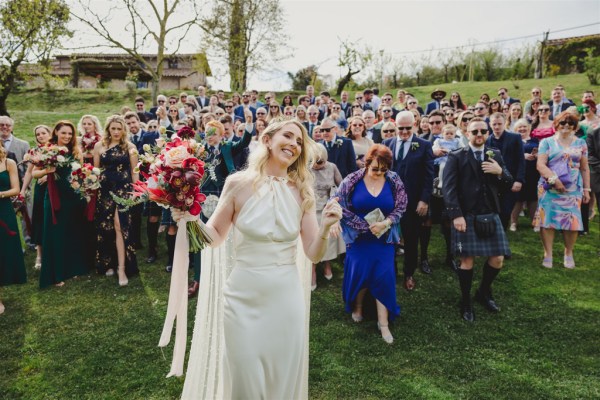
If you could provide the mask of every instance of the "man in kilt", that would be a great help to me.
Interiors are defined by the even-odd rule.
[[[499,195],[501,191],[509,190],[513,183],[513,179],[506,167],[499,151],[485,146],[489,133],[487,124],[483,119],[475,117],[471,120],[468,127],[469,146],[450,153],[443,175],[443,194],[448,214],[452,221],[451,243],[453,253],[460,258],[460,267],[457,272],[459,279],[462,296],[461,301],[461,313],[464,320],[474,322],[474,315],[470,295],[473,276],[474,256],[487,256],[483,269],[482,280],[474,298],[492,313],[500,310],[492,296],[491,284],[502,267],[504,256],[510,254],[508,242],[499,217],[500,209]]]

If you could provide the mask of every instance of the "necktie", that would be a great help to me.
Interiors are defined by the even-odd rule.
[[[310,123],[309,129],[309,133],[312,137],[313,130],[314,128],[314,124],[312,123]]]
[[[482,157],[483,151],[482,151],[479,150],[474,152],[475,158],[480,164],[482,161]]]
[[[398,151],[397,158],[397,159],[402,160],[404,159],[404,150],[406,142],[407,141],[402,141]]]
[[[134,144],[136,144],[137,145],[139,141],[139,137],[137,134],[133,136],[133,140]]]
[[[553,117],[555,117],[559,114],[560,110],[560,104],[555,104],[554,106],[554,110]]]

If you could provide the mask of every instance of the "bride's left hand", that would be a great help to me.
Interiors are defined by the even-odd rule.
[[[324,227],[329,228],[337,222],[342,218],[342,209],[338,202],[338,198],[335,197],[328,201],[322,212],[322,223]]]

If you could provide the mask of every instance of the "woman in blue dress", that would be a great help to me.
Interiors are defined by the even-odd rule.
[[[399,240],[400,229],[399,225],[400,219],[406,208],[407,198],[403,184],[397,174],[389,170],[392,160],[392,152],[385,146],[377,144],[371,147],[365,157],[365,167],[347,176],[342,183],[337,194],[343,210],[342,227],[343,235],[347,248],[343,286],[343,295],[347,312],[352,312],[352,318],[356,323],[363,320],[363,299],[368,290],[376,300],[378,324],[383,340],[390,344],[394,341],[387,322],[400,314],[400,308],[396,301],[396,278],[394,264],[395,245]],[[369,224],[364,217],[376,209],[380,210],[385,218],[381,221]]]

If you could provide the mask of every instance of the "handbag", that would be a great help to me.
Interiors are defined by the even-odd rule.
[[[364,218],[366,222],[370,225],[372,225],[375,223],[383,221],[385,217],[382,211],[378,208],[377,208],[366,214]],[[389,225],[388,227],[379,233],[376,237],[379,238],[384,234],[390,229]]]
[[[494,236],[496,231],[496,214],[492,213],[487,214],[475,215],[474,222],[474,226],[476,234],[480,238],[489,238]]]
[[[561,157],[561,158],[552,163],[549,163],[549,167],[561,182],[565,188],[572,185],[573,183],[570,173],[570,170],[566,159]],[[547,182],[544,182],[543,186],[545,190],[551,189],[553,185],[551,185]]]

